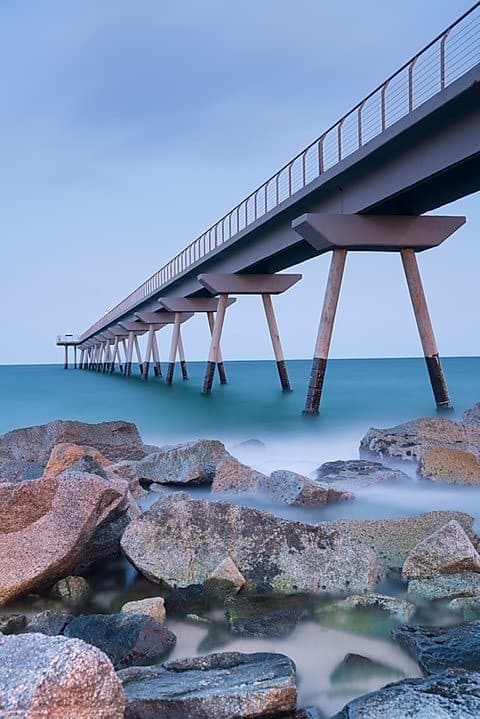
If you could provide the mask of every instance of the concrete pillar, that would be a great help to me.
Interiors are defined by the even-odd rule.
[[[124,372],[124,376],[131,376],[131,368],[133,351],[134,339],[134,335],[133,331],[130,331],[128,337],[128,341],[126,353],[126,358]]]
[[[77,347],[78,346],[74,345],[74,369],[76,369],[78,368],[77,361]]]
[[[347,253],[346,249],[334,249],[333,251],[319,326],[306,401],[303,413],[309,415],[318,414],[332,334],[334,321],[341,287]]]
[[[272,301],[270,294],[264,293],[262,299],[270,335],[272,343],[280,381],[281,387],[283,391],[291,391],[291,387],[289,379],[277,324]]]
[[[170,352],[166,378],[165,381],[167,385],[171,385],[173,380],[175,363],[176,355],[179,342],[180,330],[180,314],[176,312],[173,328]]]
[[[226,384],[228,382],[225,369],[222,355],[220,345],[218,351],[217,371],[219,376],[220,384]],[[213,312],[207,312],[207,317],[211,336],[213,333],[215,321]]]
[[[182,374],[182,378],[184,381],[189,379],[185,356],[181,331],[181,327],[180,326],[178,337],[178,351],[181,369]]]
[[[160,359],[159,348],[157,342],[156,333],[154,330],[153,335],[152,348],[154,364],[154,375],[158,377],[158,376],[162,376],[161,366]]]
[[[68,345],[65,345],[64,348],[65,352],[64,363],[64,369],[68,369]]]
[[[110,363],[109,372],[111,374],[113,374],[115,370],[115,364],[118,352],[119,352],[119,337],[115,335],[114,342],[112,351],[112,355]]]
[[[412,303],[432,388],[437,408],[442,409],[451,409],[452,407],[440,359],[426,300],[414,248],[407,248],[400,251],[408,287]]]
[[[220,294],[218,304],[213,331],[212,334],[209,354],[205,374],[202,395],[209,395],[211,392],[215,368],[219,358],[219,352],[221,336],[224,322],[228,299],[228,294]]]
[[[120,349],[119,350],[119,368],[121,373],[125,375],[125,370],[127,359],[127,343],[125,338],[122,338],[121,342],[121,346],[123,349],[124,356],[123,363],[121,361],[120,354],[121,356]]]
[[[142,376],[143,372],[143,363],[139,344],[137,335],[135,335],[134,340],[135,349],[136,353],[139,370],[139,371]]]
[[[146,351],[143,364],[142,373],[142,379],[146,381],[148,378],[150,359],[153,349],[153,342],[154,332],[153,325],[150,325],[147,337],[147,342]]]

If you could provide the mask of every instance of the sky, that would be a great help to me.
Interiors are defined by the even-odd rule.
[[[61,350],[55,347],[56,333],[82,332],[318,135],[471,5],[473,0],[422,0],[413,4],[387,0],[327,2],[320,0],[243,0],[237,3],[220,0],[81,0],[2,0],[0,7],[0,208],[1,266],[0,299],[4,308],[0,363],[40,363],[61,361]],[[415,356],[421,351],[399,259],[394,255],[349,254],[332,346],[332,357]],[[442,209],[445,213],[467,215],[467,224],[441,248],[420,255],[419,262],[442,355],[479,355],[478,270],[480,259],[480,200],[477,194]],[[275,302],[285,353],[290,358],[311,357],[328,267],[328,255],[291,269],[303,273],[303,281]],[[240,298],[228,316],[222,341],[225,359],[271,358],[268,334],[259,298]],[[187,358],[206,359],[209,333],[201,315],[183,328]],[[166,333],[162,339],[164,357],[168,343]]]

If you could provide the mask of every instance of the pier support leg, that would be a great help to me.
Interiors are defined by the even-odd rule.
[[[430,317],[419,270],[414,249],[409,248],[401,250],[401,257],[422,345],[428,372],[437,408],[442,409],[451,409],[452,407],[441,363]]]
[[[115,364],[117,356],[118,353],[119,355],[119,339],[117,335],[114,340],[112,355],[112,358],[110,363],[109,372],[111,374],[113,374],[115,370]]]
[[[220,346],[220,344],[218,348],[217,361],[217,369],[219,377],[220,383],[224,385],[228,383],[222,355]],[[207,315],[208,322],[211,336],[213,334],[215,320],[213,312],[208,312]]]
[[[283,391],[291,391],[291,388],[280,338],[279,331],[274,311],[271,295],[264,293],[262,295],[262,299],[270,335],[272,343],[280,381],[281,387]]]
[[[65,345],[64,349],[65,351],[64,365],[64,369],[68,369],[68,345]]]
[[[138,339],[138,338],[135,334],[134,341],[134,342],[138,365],[140,374],[141,376],[143,373],[143,365],[141,353],[139,344]]]
[[[158,377],[159,375],[161,378],[162,374],[161,367],[159,350],[155,330],[153,333],[153,339],[152,348],[154,364],[154,375]]]
[[[182,378],[184,381],[189,379],[185,356],[181,331],[181,328],[179,328],[178,345],[178,351],[181,369],[182,374]]]
[[[335,317],[341,286],[347,253],[346,249],[335,249],[333,251],[322,311],[315,348],[305,406],[302,414],[311,415],[318,414],[325,374]]]
[[[124,370],[124,376],[131,376],[131,368],[133,351],[134,339],[134,335],[133,330],[129,332],[128,340],[125,365]]]
[[[79,369],[83,369],[83,365],[85,349],[81,349],[80,354]]]
[[[166,378],[165,381],[167,385],[171,385],[173,380],[176,356],[179,342],[180,330],[180,315],[178,312],[175,317],[175,321],[173,327],[171,346],[168,365]]]
[[[203,395],[210,395],[211,391],[216,364],[219,360],[219,352],[221,336],[223,327],[228,299],[228,294],[220,294],[217,309],[212,335],[208,359],[205,374],[202,392]]]
[[[150,325],[147,340],[146,352],[145,355],[142,370],[142,378],[144,381],[148,380],[149,369],[150,361],[150,357],[152,353],[153,343],[154,330],[152,325]]]
[[[76,369],[78,368],[77,359],[77,347],[78,346],[74,345],[74,369]]]

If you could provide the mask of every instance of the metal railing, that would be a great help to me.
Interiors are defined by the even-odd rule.
[[[81,341],[117,319],[136,305],[160,292],[171,280],[227,241],[231,239],[331,168],[448,86],[480,62],[480,5],[479,1],[338,121],[276,173],[112,309],[80,336]]]

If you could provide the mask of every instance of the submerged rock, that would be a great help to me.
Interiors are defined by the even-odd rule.
[[[339,483],[341,487],[352,491],[371,486],[386,481],[408,481],[409,477],[403,472],[397,469],[388,468],[378,462],[361,459],[357,460],[342,460],[326,462],[316,469],[316,476],[318,480],[324,483]]]
[[[125,612],[120,614],[104,615],[83,615],[76,618],[68,624],[64,632],[65,636],[80,639],[101,649],[109,658],[116,669],[138,664],[142,664],[162,659],[172,650],[176,642],[175,635],[150,616]]]
[[[61,443],[65,443],[93,447],[109,460],[127,459],[139,459],[147,454],[135,424],[119,421],[92,424],[75,421],[56,420],[47,424],[14,430],[0,436],[0,476],[11,481],[15,481],[40,477],[47,464],[54,446]]]
[[[425,418],[412,421],[387,429],[370,429],[360,443],[360,452],[362,456],[378,455],[384,460],[413,463],[420,475],[434,480],[475,484],[480,481],[480,465],[478,461],[480,454],[480,427],[439,418]]]
[[[449,670],[428,678],[406,679],[386,686],[379,690],[355,699],[346,705],[333,719],[403,719],[407,717],[411,719],[476,719],[480,713],[480,674],[455,670]]]
[[[27,623],[27,617],[23,614],[12,614],[10,615],[0,616],[0,634],[9,635],[18,634],[24,631],[26,627]]]
[[[246,654],[227,652],[169,662],[160,667],[135,667],[119,672],[127,700],[125,719],[150,719],[155,716],[175,719],[181,717],[194,717],[198,719],[224,719],[279,716],[296,709],[296,686],[295,667],[292,661],[284,655],[264,653]]]
[[[460,512],[439,511],[409,517],[394,519],[366,520],[339,520],[320,524],[324,528],[336,531],[343,536],[348,537],[353,541],[360,541],[371,547],[378,555],[384,563],[386,567],[397,571],[401,569],[410,551],[421,541],[453,519],[461,525],[469,536],[473,536],[473,517]]]
[[[403,673],[398,669],[389,665],[371,659],[364,656],[352,653],[348,653],[340,663],[335,668],[331,674],[330,679],[332,683],[336,684],[362,682],[373,677],[377,678],[384,677],[394,678],[403,676]]]
[[[430,577],[440,574],[454,574],[464,572],[480,572],[480,556],[462,527],[456,520],[452,520],[416,545],[409,554],[403,566],[402,575],[405,580]]]
[[[61,634],[69,622],[73,620],[73,615],[67,611],[45,610],[35,615],[30,621],[29,621],[25,631],[31,633],[39,633],[51,636],[55,636]]]
[[[80,576],[69,576],[60,580],[53,586],[51,591],[52,595],[61,599],[74,603],[80,602],[86,599],[89,595],[91,591],[90,586],[87,580]]]
[[[362,592],[374,587],[383,572],[374,552],[356,539],[352,539],[331,527],[314,526],[278,518],[268,513],[227,503],[169,497],[156,503],[146,512],[128,526],[122,538],[122,549],[131,562],[149,579],[172,587],[204,584],[221,562],[229,557],[243,576],[248,590],[269,591],[282,593],[303,592],[309,593]]]
[[[343,491],[330,486],[326,484],[322,484],[309,478],[291,471],[285,470],[278,470],[271,473],[271,475],[263,480],[260,488],[277,501],[291,505],[321,505],[332,502],[346,501],[353,499],[353,495],[349,492]]]
[[[480,619],[480,595],[476,596],[470,597],[458,597],[450,601],[447,606],[452,611],[461,613],[466,621],[476,620]]]
[[[416,606],[411,602],[401,598],[371,593],[373,594],[355,595],[349,596],[343,600],[336,602],[335,607],[341,609],[348,609],[369,608],[381,610],[400,621],[409,622],[416,612]]]
[[[286,636],[292,632],[306,610],[307,599],[301,595],[284,596],[260,595],[251,595],[226,598],[225,610],[231,631],[235,634],[245,636],[268,637],[281,637]]]
[[[229,492],[254,492],[261,491],[262,487],[267,480],[267,476],[248,466],[243,464],[232,456],[228,455],[221,459],[216,468],[215,475],[211,488],[212,492],[222,493]]]
[[[77,719],[91,717],[97,719],[123,719],[125,706],[124,692],[110,661],[101,651],[80,641],[59,637],[48,637],[41,634],[24,634],[18,636],[0,637],[0,709],[2,716],[57,719]]]
[[[127,602],[122,606],[121,611],[139,614],[142,614],[150,616],[158,622],[163,623],[166,618],[165,602],[163,597],[153,597],[140,600]]]
[[[461,573],[463,574],[439,575],[435,577],[410,581],[408,585],[408,593],[428,600],[452,598],[457,597],[469,597],[480,594],[480,574],[476,573]]]
[[[101,557],[110,556],[118,547],[120,534],[127,522],[127,484],[118,479],[114,484],[97,476],[80,473],[68,473],[56,478],[48,478],[15,483],[0,484],[0,604],[43,587],[75,571],[80,563],[90,563]],[[112,523],[118,527],[116,537],[109,536],[110,544],[104,539],[110,533]]]
[[[224,456],[229,456],[221,442],[216,440],[201,439],[194,441],[166,447],[131,465],[141,480],[166,484],[194,485],[211,484],[214,478],[217,466]]]
[[[480,623],[471,622],[449,627],[402,626],[392,629],[393,638],[418,662],[420,668],[424,674],[434,674],[450,668],[480,671]]]

